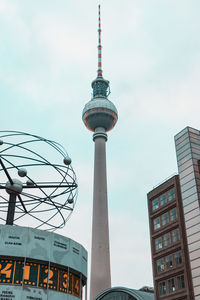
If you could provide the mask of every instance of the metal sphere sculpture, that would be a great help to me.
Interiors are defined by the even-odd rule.
[[[0,222],[6,222],[7,225],[20,225],[25,224],[32,227],[53,231],[64,226],[73,211],[76,202],[77,194],[77,187],[76,176],[71,164],[71,160],[63,147],[56,142],[34,135],[22,132],[12,131],[0,131],[0,211]]]

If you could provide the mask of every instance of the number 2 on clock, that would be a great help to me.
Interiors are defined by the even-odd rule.
[[[48,276],[45,278],[43,282],[47,284],[47,281],[49,284],[53,284],[53,280],[51,280],[53,276],[53,271],[51,270],[49,270],[49,279],[48,281]],[[45,272],[46,273],[48,274],[48,269],[46,269]]]

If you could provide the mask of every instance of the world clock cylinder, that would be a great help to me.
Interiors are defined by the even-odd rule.
[[[16,226],[0,225],[0,299],[30,300],[63,300],[70,299],[75,300],[83,298],[83,291],[87,285],[87,252],[82,245],[69,238],[51,232],[43,231],[36,229]]]

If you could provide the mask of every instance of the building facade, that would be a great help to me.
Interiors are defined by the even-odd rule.
[[[175,136],[176,155],[177,155],[178,170],[180,178],[180,182],[182,197],[183,211],[185,223],[186,232],[186,236],[189,252],[189,258],[192,276],[192,280],[194,291],[194,300],[200,300],[200,131],[189,127],[187,127]]]
[[[188,252],[185,226],[183,209],[179,177],[177,174],[148,193],[148,204],[149,216],[150,232],[152,256],[152,260],[154,281],[154,286],[155,300],[163,299],[178,300],[185,299],[190,300],[194,299],[191,273]]]

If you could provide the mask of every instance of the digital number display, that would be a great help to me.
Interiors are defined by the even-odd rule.
[[[63,271],[61,270],[59,274],[60,275],[59,278],[59,291],[67,293],[65,292],[67,292],[67,288],[69,293],[70,293],[70,287],[71,287],[69,283],[68,277],[68,273],[67,271]]]
[[[49,289],[65,293],[71,294],[79,298],[81,297],[81,291],[82,285],[80,288],[81,281],[79,276],[70,271],[70,273],[66,270],[49,265],[45,264],[41,264],[33,262],[28,262],[11,260],[1,259],[0,262],[0,284],[5,284],[24,285],[46,289]]]
[[[15,266],[15,262],[13,265],[13,261],[3,260],[1,260],[0,265],[0,283],[12,283],[12,279],[13,277]]]

